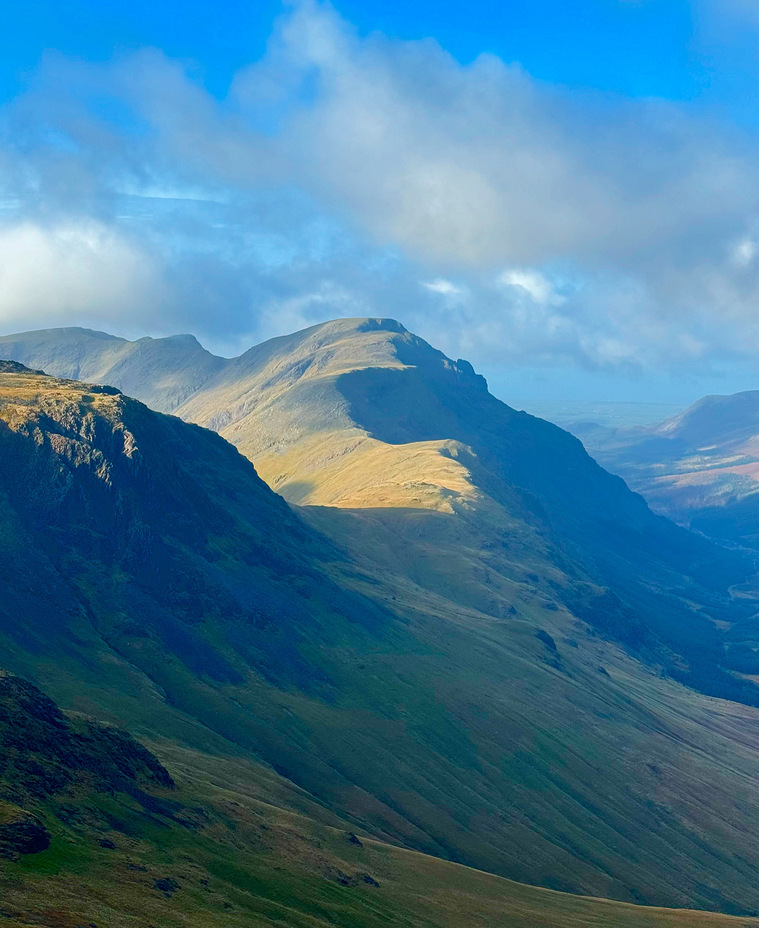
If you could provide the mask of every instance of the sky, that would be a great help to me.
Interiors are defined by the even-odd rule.
[[[605,402],[685,405],[703,395],[759,387],[759,0],[533,0],[529,3],[336,0],[168,2],[6,0],[0,7],[0,332],[79,324],[131,337],[191,332],[215,352],[232,355],[259,341],[338,316],[391,316],[455,358],[468,358],[505,400],[526,408]]]

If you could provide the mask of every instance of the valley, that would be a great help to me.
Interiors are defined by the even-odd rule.
[[[759,511],[759,392],[746,392],[727,396],[705,397],[681,413],[654,426],[626,429],[608,429],[589,423],[569,425],[602,464],[625,478],[631,487],[644,495],[652,508],[680,524],[733,545],[757,546],[756,524]]]

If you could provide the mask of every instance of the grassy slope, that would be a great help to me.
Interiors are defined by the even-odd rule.
[[[616,924],[684,924],[689,913],[646,912],[600,900],[575,898],[527,887],[353,834],[336,817],[271,772],[255,764],[235,762],[165,745],[177,783],[146,749],[122,733],[81,718],[66,718],[50,699],[25,682],[0,671],[0,917],[6,925],[80,926],[216,925],[361,926],[536,925],[583,925],[614,917]],[[39,835],[44,828],[49,846],[14,841],[7,824],[21,818]],[[734,924],[730,919],[690,913],[690,918],[704,925]]]
[[[287,823],[279,837],[290,842],[289,855],[269,851],[256,854],[234,846],[220,850],[218,843],[182,836],[149,836],[148,840],[130,842],[128,852],[96,850],[55,862],[48,851],[24,862],[5,883],[0,915],[7,926],[41,925],[70,928],[83,924],[122,926],[258,926],[377,928],[387,925],[421,928],[458,928],[462,925],[504,928],[563,928],[612,924],[624,928],[697,925],[706,928],[743,928],[759,921],[684,910],[650,909],[536,889],[415,853],[366,841],[362,850],[351,851],[343,834],[316,830],[308,825],[305,839],[298,824]],[[323,862],[321,872],[298,860],[291,847],[298,843]],[[169,895],[155,888],[155,879],[174,878],[179,888]],[[333,867],[359,882],[343,886],[332,873]],[[380,887],[364,884],[362,874],[369,870]]]
[[[508,547],[486,556],[458,520],[440,534],[428,521],[453,518],[450,513],[422,510],[376,529],[391,536],[384,560],[354,564],[302,526],[258,481],[248,463],[214,436],[150,413],[138,404],[73,385],[32,377],[21,383],[7,375],[3,418],[36,466],[6,473],[2,542],[13,601],[2,603],[9,664],[43,682],[64,704],[126,722],[132,730],[235,757],[259,756],[357,829],[522,879],[599,895],[744,910],[759,907],[759,838],[744,828],[758,813],[754,710],[699,697],[631,660],[556,602],[556,591],[567,578],[558,566],[548,566],[535,529],[521,522]],[[18,473],[48,478],[59,472],[70,492],[37,499]],[[162,564],[158,584],[140,559],[147,528],[153,533],[148,564]],[[127,514],[111,526],[73,516],[88,511]],[[193,612],[190,604],[222,601],[230,608]],[[399,569],[397,538],[413,553]],[[351,518],[392,518],[394,513],[365,511]],[[102,537],[122,539],[117,551],[102,549]],[[107,507],[92,505],[100,493],[116,493]],[[37,517],[53,533],[28,534]],[[555,639],[557,652],[535,635],[539,628]],[[106,458],[92,454],[93,435]]]
[[[35,809],[53,834],[49,850],[0,863],[0,917],[4,925],[74,928],[83,924],[124,928],[219,926],[263,926],[365,928],[458,928],[462,925],[502,928],[572,928],[613,924],[622,928],[699,925],[705,928],[734,928],[759,924],[759,920],[683,910],[654,909],[565,894],[527,886],[368,838],[350,839],[350,832],[305,796],[293,797],[291,787],[258,777],[252,768],[175,748],[170,751],[177,787],[170,795],[177,818],[154,813],[149,816],[124,794],[93,793],[81,788]],[[68,811],[64,823],[56,812],[62,807]],[[294,801],[303,811],[286,808]],[[103,838],[115,847],[101,847]]]

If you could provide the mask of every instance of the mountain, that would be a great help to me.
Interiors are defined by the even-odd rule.
[[[593,462],[569,434],[499,403],[465,362],[453,362],[389,321],[352,319],[265,344],[229,363],[188,400],[232,417],[222,426],[261,444],[262,472],[292,495],[323,504],[291,508],[258,477],[250,461],[214,432],[152,410],[115,390],[15,369],[0,375],[0,542],[4,597],[0,601],[3,665],[43,688],[64,708],[120,725],[147,744],[178,784],[183,776],[214,795],[229,788],[282,801],[333,827],[426,855],[420,871],[433,874],[428,855],[554,889],[648,904],[691,906],[748,914],[759,908],[759,839],[748,826],[759,814],[755,686],[721,666],[725,629],[749,620],[756,608],[748,598],[730,599],[726,585],[745,576],[745,562],[651,514],[642,500]],[[677,679],[743,699],[742,703],[700,695]],[[345,499],[338,493],[338,462],[345,474]]]
[[[115,385],[127,394],[138,397],[154,408],[169,412],[198,390],[216,373],[224,368],[224,360],[204,350],[193,336],[183,335],[162,339],[143,338],[136,341],[130,341],[87,329],[69,328],[37,331],[2,339],[1,356],[64,378]],[[25,360],[33,355],[39,357],[41,363],[34,365]]]
[[[572,425],[572,430],[583,439],[593,455],[612,471],[623,476],[633,488],[641,492],[654,509],[681,524],[724,541],[755,547],[759,544],[759,390],[730,395],[705,397],[680,414],[652,427],[631,429],[600,429],[589,423]]]
[[[292,503],[309,507],[307,517],[342,546],[390,550],[393,571],[400,565],[393,555],[401,538],[409,539],[402,570],[434,592],[444,588],[457,602],[500,617],[513,609],[514,584],[531,576],[546,576],[545,600],[558,600],[603,632],[654,654],[669,673],[715,695],[757,701],[753,686],[720,672],[724,637],[715,622],[731,623],[752,613],[751,603],[731,601],[724,591],[744,581],[752,567],[658,518],[617,478],[602,470],[569,433],[499,402],[467,361],[452,361],[392,319],[342,319],[266,342],[229,361],[215,359],[220,367],[196,389],[188,381],[173,388],[187,397],[172,409],[181,417],[217,431],[249,457],[268,484]],[[45,364],[64,377],[103,366],[102,346],[115,340],[85,330],[65,329],[11,336],[0,341],[0,352],[29,365]],[[156,384],[176,374],[176,343],[202,351],[192,339],[185,337],[116,343],[124,363],[107,371],[118,387],[141,384],[137,397],[155,402]],[[431,534],[420,563],[418,533]],[[141,356],[148,352],[154,374],[146,375]],[[465,537],[468,557],[458,554]],[[313,507],[330,507],[330,512],[313,512]]]

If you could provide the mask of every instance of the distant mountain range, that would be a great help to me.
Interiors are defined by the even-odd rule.
[[[567,426],[583,440],[591,453],[608,468],[624,477],[631,487],[644,495],[652,508],[679,523],[722,540],[754,547],[759,546],[759,391],[749,391],[727,396],[706,396],[683,412],[656,425],[643,428],[617,429],[603,428],[589,422]]]
[[[232,771],[238,792],[274,796],[273,804],[378,841],[545,887],[635,902],[702,907],[747,914],[759,908],[759,837],[749,825],[759,816],[759,767],[750,732],[759,720],[759,688],[729,660],[732,644],[755,637],[757,603],[749,593],[752,559],[712,544],[651,513],[641,498],[600,467],[568,432],[499,403],[467,362],[450,360],[392,320],[339,320],[257,346],[233,360],[214,358],[190,337],[130,342],[83,330],[53,330],[2,339],[0,354],[56,378],[9,365],[0,374],[0,546],[4,594],[0,601],[3,666],[46,690],[62,707],[118,724],[147,742],[178,783],[185,779],[219,797],[215,770]],[[163,415],[118,391],[125,390],[178,417]]]

